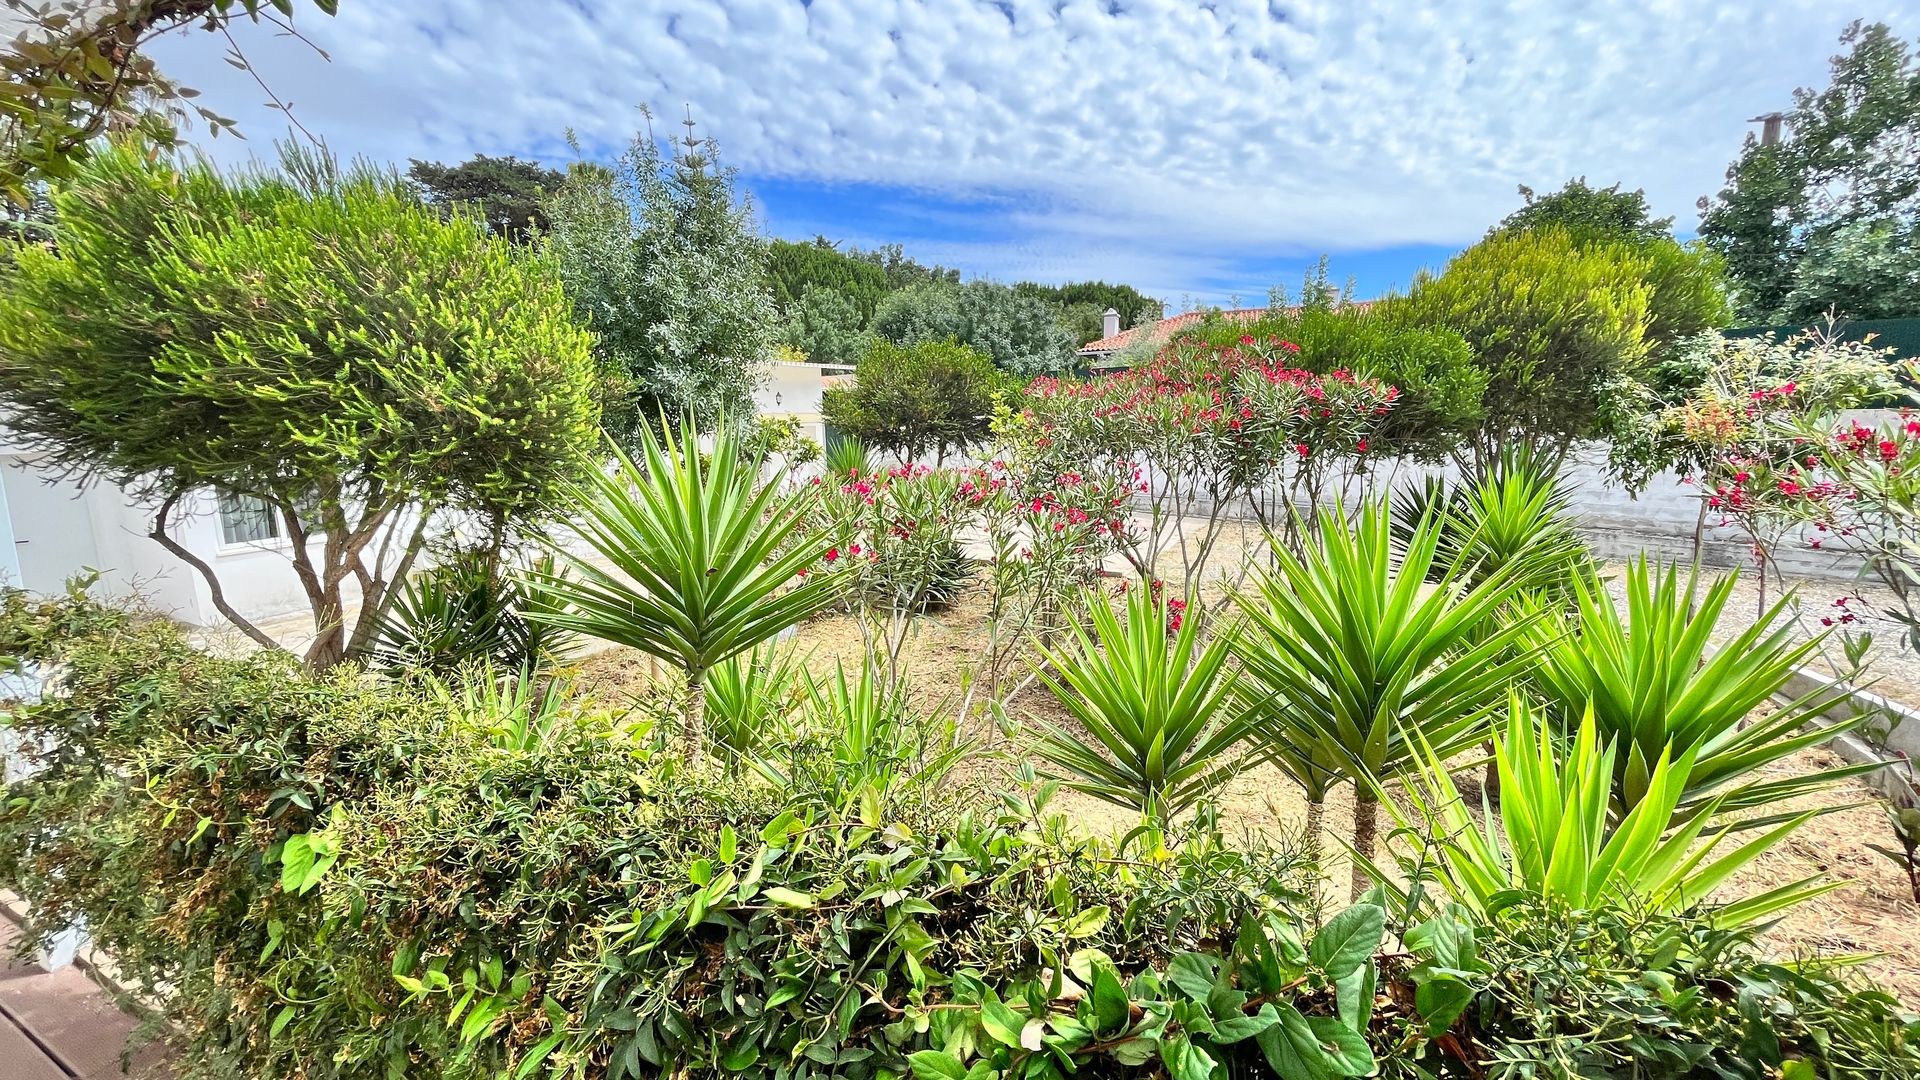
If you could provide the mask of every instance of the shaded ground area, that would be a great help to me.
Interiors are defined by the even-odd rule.
[[[14,957],[19,931],[12,920],[0,915],[0,954],[6,965],[0,969],[0,1076],[10,1080],[103,1080],[125,1076],[146,1080],[163,1080],[171,1075],[158,1044],[149,1044],[132,1058],[129,1072],[122,1072],[122,1055],[137,1024],[132,1017],[116,1009],[107,993],[75,965],[48,974]]]

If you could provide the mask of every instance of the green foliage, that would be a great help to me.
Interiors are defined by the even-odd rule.
[[[657,437],[649,426],[640,427],[640,462],[616,450],[613,471],[596,470],[569,498],[576,530],[597,560],[562,551],[571,574],[534,574],[533,581],[556,607],[537,616],[548,625],[631,647],[681,667],[689,694],[684,733],[690,758],[700,758],[704,745],[702,702],[705,672],[729,657],[750,650],[784,630],[830,608],[838,599],[842,582],[831,574],[804,575],[821,557],[811,546],[787,544],[812,496],[804,489],[782,494],[777,483],[761,484],[759,458],[743,456],[739,432],[723,423],[711,433],[712,454],[699,454],[700,433],[692,425]]]
[[[923,284],[946,285],[959,285],[961,277],[960,270],[937,265],[929,267],[906,255],[901,244],[886,244],[869,251],[853,248],[848,248],[847,257],[879,268],[883,274],[885,291],[894,292]]]
[[[1490,918],[1477,923],[1461,911],[1442,913],[1407,931],[1404,940],[1419,960],[1408,974],[1425,1016],[1455,1014],[1452,1032],[1441,1031],[1405,1064],[1428,1069],[1427,1075],[1482,1074],[1505,1078],[1627,1075],[1662,1080],[1710,1076],[1740,1080],[1911,1075],[1920,1063],[1920,1019],[1888,994],[1847,984],[1838,965],[1773,961],[1753,940],[1753,930],[1720,927],[1705,918],[1656,914],[1635,906],[1580,910],[1520,895]]]
[[[789,314],[782,337],[783,343],[806,354],[806,358],[813,363],[843,365],[856,363],[869,352],[873,339],[862,327],[864,322],[854,300],[845,293],[822,287],[810,287],[788,308]]]
[[[395,677],[418,673],[444,677],[484,662],[509,671],[534,672],[565,660],[572,646],[571,635],[537,619],[546,598],[503,565],[500,553],[485,551],[457,551],[425,572],[414,575],[402,586],[389,610],[380,617],[368,649],[368,661]],[[559,573],[550,555],[536,562],[534,574],[550,577]]]
[[[448,215],[461,211],[474,212],[491,234],[522,243],[531,241],[549,225],[541,204],[546,195],[557,190],[565,180],[565,173],[511,156],[497,158],[481,154],[453,166],[411,158],[407,176],[426,201]]]
[[[1764,145],[1750,134],[1719,195],[1704,203],[1700,237],[1723,256],[1736,286],[1740,317],[1748,323],[1805,323],[1836,307],[1842,316],[1913,315],[1917,266],[1911,241],[1913,213],[1920,204],[1920,177],[1911,166],[1912,148],[1920,130],[1920,67],[1911,48],[1883,24],[1855,22],[1840,37],[1844,52],[1831,58],[1831,83],[1821,90],[1799,89],[1785,122],[1790,134],[1775,145]]]
[[[1528,568],[1516,587],[1529,593],[1564,594],[1575,574],[1584,572],[1591,558],[1569,512],[1572,492],[1551,461],[1522,447],[1510,447],[1475,482],[1451,484],[1429,477],[1421,487],[1405,486],[1391,500],[1391,528],[1396,551],[1405,551],[1426,521],[1439,532],[1430,575],[1443,574],[1450,567],[1462,563],[1470,567],[1466,580],[1477,583],[1516,563]]]
[[[1181,601],[1161,597],[1155,589],[1132,589],[1124,601],[1126,621],[1123,626],[1103,594],[1089,590],[1082,593],[1090,629],[1074,622],[1064,646],[1039,648],[1045,664],[1036,667],[1037,675],[1085,734],[1041,720],[1047,734],[1034,748],[1039,757],[1067,773],[1067,785],[1165,824],[1209,794],[1233,763],[1231,754],[1248,734],[1248,721],[1237,709],[1233,675],[1225,670],[1230,638],[1216,634],[1202,641],[1202,620]]]
[[[809,294],[824,291],[846,302],[855,312],[854,329],[864,329],[878,304],[890,288],[886,272],[880,266],[851,254],[843,253],[822,236],[811,242],[799,243],[775,239],[769,243],[769,274],[774,302],[782,314],[792,319],[802,302]]]
[[[998,399],[1011,385],[985,353],[951,341],[923,341],[904,346],[882,339],[873,341],[858,365],[853,386],[832,386],[823,394],[822,411],[826,422],[863,443],[908,462],[932,452],[942,461],[950,450],[962,450],[981,443],[990,432],[993,410]]]
[[[445,687],[306,674],[277,654],[224,658],[194,651],[177,627],[73,598],[39,605],[14,590],[0,596],[0,644],[15,661],[61,672],[61,693],[9,711],[35,765],[0,809],[0,878],[29,899],[28,949],[83,921],[130,990],[165,1007],[175,1072],[187,1080],[364,1080],[392,1076],[478,1077],[716,1075],[764,1078],[1151,1076],[1408,1074],[1573,1075],[1600,1070],[1676,1080],[1707,1070],[1728,1077],[1912,1075],[1920,1065],[1920,1020],[1885,993],[1856,989],[1816,963],[1764,961],[1747,937],[1693,918],[1612,906],[1574,913],[1519,894],[1483,917],[1455,907],[1404,930],[1372,899],[1320,922],[1303,869],[1289,853],[1222,837],[1211,814],[1180,834],[1146,833],[1147,854],[1078,836],[1048,809],[1049,786],[1018,788],[966,809],[936,761],[929,783],[895,710],[868,680],[826,680],[799,723],[770,731],[764,759],[786,765],[787,783],[695,771],[656,749],[649,725],[540,688],[482,679]]]
[[[1820,811],[1805,811],[1714,857],[1732,828],[1723,826],[1706,833],[1714,808],[1691,815],[1681,810],[1700,747],[1687,748],[1676,759],[1664,750],[1652,764],[1644,794],[1623,816],[1613,815],[1612,781],[1619,742],[1602,741],[1590,710],[1564,749],[1557,748],[1554,734],[1516,692],[1510,699],[1508,719],[1493,736],[1501,799],[1497,810],[1484,805],[1477,821],[1458,792],[1446,764],[1437,754],[1423,754],[1408,789],[1408,810],[1385,798],[1399,829],[1434,838],[1434,850],[1402,857],[1403,871],[1429,870],[1448,896],[1483,917],[1510,903],[1516,891],[1577,912],[1619,904],[1635,904],[1669,914],[1704,908],[1717,925],[1748,926],[1842,883],[1812,877],[1731,901],[1708,902],[1717,888]],[[1374,871],[1391,888],[1392,876]]]
[[[755,760],[760,749],[778,739],[801,705],[800,680],[804,671],[801,657],[792,649],[769,641],[749,651],[733,655],[712,667],[705,675],[706,722],[716,747],[725,753],[730,767]]]
[[[1235,346],[1244,336],[1259,339],[1277,338],[1299,347],[1291,362],[1321,376],[1344,370],[1397,387],[1401,393],[1369,438],[1371,453],[1430,461],[1442,460],[1459,447],[1462,439],[1478,429],[1483,413],[1488,374],[1475,364],[1473,351],[1457,331],[1443,326],[1427,326],[1402,318],[1391,305],[1368,307],[1319,305],[1265,315],[1251,322],[1204,320],[1199,334],[1215,346]]]
[[[1492,235],[1451,260],[1442,275],[1418,278],[1409,295],[1387,306],[1395,315],[1423,325],[1452,327],[1466,338],[1487,376],[1481,425],[1473,438],[1477,458],[1484,462],[1509,441],[1522,441],[1556,451],[1602,432],[1612,400],[1636,378],[1646,354],[1651,290],[1647,283],[1648,260],[1630,246],[1616,243],[1580,243],[1563,229],[1546,229]]]
[[[297,7],[291,0],[196,0],[168,3],[137,0],[54,0],[33,6],[10,5],[9,48],[0,53],[0,70],[5,70],[6,106],[0,117],[0,192],[19,205],[27,205],[34,181],[70,178],[98,138],[110,131],[132,132],[164,149],[176,145],[179,126],[193,116],[207,124],[210,136],[235,129],[234,121],[192,101],[199,93],[161,73],[145,48],[150,40],[190,27],[225,35],[238,19],[285,27]],[[334,15],[338,0],[312,0],[315,10]],[[251,72],[245,56],[235,46],[229,62]],[[276,98],[269,106],[287,111]]]
[[[773,353],[779,320],[767,287],[767,246],[755,229],[750,201],[736,192],[736,172],[720,165],[711,139],[677,139],[671,157],[665,156],[649,132],[638,135],[613,169],[577,162],[545,206],[553,227],[544,249],[558,268],[579,317],[594,330],[605,385],[606,427],[623,445],[636,446],[637,429],[662,415],[710,420],[721,414],[751,416],[751,395]]]
[[[950,340],[985,353],[1001,370],[1023,377],[1063,372],[1073,361],[1073,341],[1045,302],[995,282],[981,279],[959,284],[928,282],[909,286],[887,296],[876,311],[870,327],[876,335],[898,345],[912,345]]]
[[[1164,305],[1159,300],[1146,296],[1131,286],[1100,281],[1087,281],[1053,285],[1025,282],[1016,283],[1013,288],[1018,293],[1045,301],[1054,309],[1057,319],[1072,332],[1076,347],[1104,336],[1104,312],[1110,309],[1118,313],[1120,327],[1128,328],[1161,318]]]
[[[310,661],[322,667],[364,647],[391,584],[402,578],[420,541],[412,526],[441,510],[470,513],[483,522],[512,522],[543,511],[558,486],[578,472],[596,436],[591,336],[573,322],[560,286],[546,268],[464,221],[448,222],[417,202],[396,175],[287,149],[279,171],[220,172],[208,164],[174,165],[118,142],[97,151],[53,197],[62,238],[57,250],[18,245],[0,304],[0,400],[14,417],[9,429],[56,471],[110,481],[159,500],[155,538],[167,536],[168,516],[187,493],[212,489],[259,498],[280,518],[317,625]],[[344,628],[341,581],[365,582],[362,618]],[[309,548],[305,538],[324,532],[336,542]]]
[[[950,606],[974,576],[975,568],[959,538],[971,520],[971,506],[960,490],[961,478],[956,472],[917,466],[901,466],[878,471],[832,473],[832,483],[819,483],[824,536],[815,536],[830,567],[843,567],[849,590],[862,603],[901,620]]]
[[[1562,189],[1540,196],[1524,184],[1518,188],[1525,205],[1508,215],[1490,231],[1490,235],[1506,231],[1523,231],[1546,227],[1558,227],[1581,239],[1648,241],[1670,237],[1674,218],[1653,219],[1643,190],[1622,191],[1620,183],[1604,188],[1591,187],[1583,176],[1568,181]]]
[[[1604,581],[1589,573],[1572,581],[1578,627],[1571,635],[1538,623],[1530,633],[1539,655],[1534,681],[1568,729],[1590,710],[1603,744],[1614,745],[1612,793],[1614,814],[1627,814],[1653,793],[1656,764],[1667,757],[1691,759],[1676,805],[1688,815],[1759,808],[1818,789],[1839,777],[1862,773],[1863,766],[1849,766],[1774,780],[1751,780],[1752,774],[1804,748],[1823,743],[1864,719],[1828,720],[1823,716],[1843,694],[1816,692],[1750,721],[1757,708],[1780,691],[1801,661],[1818,647],[1824,634],[1796,644],[1794,628],[1782,615],[1791,597],[1783,598],[1725,644],[1715,647],[1708,641],[1730,597],[1738,575],[1721,577],[1701,592],[1697,570],[1684,575],[1670,566],[1655,570],[1643,559],[1629,565],[1625,582],[1626,610],[1623,615]]]
[[[1329,508],[1320,511],[1317,536],[1300,555],[1274,544],[1274,569],[1257,572],[1253,591],[1236,597],[1246,619],[1235,650],[1256,691],[1250,720],[1273,761],[1301,781],[1310,795],[1330,785],[1323,772],[1330,765],[1356,786],[1354,844],[1364,856],[1373,853],[1377,804],[1371,786],[1416,765],[1429,750],[1444,757],[1480,741],[1503,688],[1527,668],[1528,655],[1515,648],[1533,619],[1494,620],[1493,615],[1511,603],[1529,568],[1517,560],[1474,582],[1475,563],[1459,556],[1436,570],[1441,530],[1431,518],[1420,525],[1395,567],[1389,513],[1369,502],[1354,523]],[[1355,894],[1362,892],[1362,874],[1355,868]]]
[[[874,471],[867,446],[857,438],[844,437],[830,443],[825,451],[823,460],[827,476],[845,481],[871,475]]]

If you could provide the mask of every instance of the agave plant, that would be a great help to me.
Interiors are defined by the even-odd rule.
[[[1725,575],[1702,591],[1697,569],[1682,575],[1670,565],[1655,571],[1644,557],[1628,567],[1625,583],[1627,609],[1623,615],[1603,582],[1589,573],[1572,580],[1578,627],[1574,635],[1530,631],[1538,647],[1533,680],[1568,727],[1590,709],[1602,740],[1621,747],[1611,762],[1614,812],[1625,816],[1649,795],[1656,760],[1665,753],[1690,755],[1692,762],[1678,806],[1686,813],[1761,807],[1815,790],[1836,779],[1868,771],[1872,765],[1855,765],[1768,781],[1747,779],[1757,770],[1805,748],[1825,742],[1866,717],[1813,723],[1846,696],[1844,692],[1814,692],[1742,727],[1759,706],[1780,691],[1799,663],[1819,646],[1819,637],[1795,644],[1791,628],[1779,617],[1791,598],[1782,598],[1758,621],[1715,650],[1708,641],[1732,593],[1738,575]]]
[[[770,737],[779,733],[802,704],[802,666],[798,654],[771,641],[750,651],[727,658],[706,672],[706,696],[707,724],[713,743],[727,753],[729,767],[752,760]]]
[[[1630,904],[1661,912],[1677,912],[1702,905],[1715,889],[1819,811],[1793,815],[1731,849],[1723,847],[1731,828],[1708,829],[1713,813],[1687,814],[1680,807],[1697,761],[1695,747],[1674,758],[1664,751],[1652,761],[1645,797],[1618,820],[1610,812],[1611,782],[1619,745],[1604,741],[1591,711],[1585,715],[1564,752],[1557,751],[1555,736],[1517,692],[1510,697],[1508,721],[1495,737],[1495,760],[1502,782],[1498,811],[1484,805],[1478,821],[1468,810],[1439,754],[1422,752],[1405,810],[1390,804],[1397,827],[1435,840],[1425,867],[1453,899],[1482,914],[1496,910],[1517,890],[1584,911],[1614,904]],[[1713,909],[1712,919],[1723,926],[1746,926],[1841,884],[1813,875]],[[1391,878],[1369,862],[1370,872],[1391,888]]]
[[[688,693],[682,732],[689,761],[704,756],[705,674],[716,665],[833,606],[841,595],[841,576],[820,571],[821,551],[791,542],[812,494],[803,487],[782,494],[780,481],[760,484],[761,459],[743,452],[740,435],[723,421],[713,434],[710,454],[697,453],[699,435],[689,422],[678,436],[641,427],[639,463],[615,448],[613,469],[597,471],[571,494],[576,530],[595,558],[566,552],[571,574],[537,573],[532,576],[555,606],[534,616],[540,622],[641,650],[681,668]]]
[[[1061,771],[1066,785],[1165,824],[1213,788],[1232,763],[1228,757],[1249,731],[1228,669],[1229,639],[1223,635],[1202,643],[1202,620],[1186,609],[1175,620],[1173,602],[1138,588],[1126,596],[1124,626],[1103,595],[1090,589],[1082,593],[1091,629],[1075,621],[1063,647],[1042,647],[1038,677],[1072,716],[1085,735],[1041,720],[1045,734],[1036,747],[1037,755]]]
[[[1486,737],[1487,720],[1510,682],[1528,669],[1532,655],[1519,644],[1538,613],[1497,620],[1491,617],[1510,603],[1531,565],[1523,558],[1473,582],[1474,563],[1458,552],[1449,564],[1438,562],[1442,526],[1431,516],[1418,521],[1395,573],[1390,515],[1380,504],[1368,504],[1354,523],[1333,509],[1321,510],[1318,539],[1298,555],[1275,543],[1274,568],[1257,574],[1253,591],[1237,598],[1245,617],[1236,652],[1252,685],[1250,721],[1276,762],[1310,762],[1315,776],[1329,766],[1356,785],[1352,844],[1365,855],[1373,852],[1379,811],[1371,780],[1386,780],[1416,761],[1423,745],[1450,756]],[[1356,864],[1352,880],[1356,898],[1368,888],[1367,874]],[[1303,783],[1310,799],[1331,785]]]

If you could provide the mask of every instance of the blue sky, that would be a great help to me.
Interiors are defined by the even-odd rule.
[[[1296,290],[1303,268],[1325,251],[1337,280],[1352,274],[1363,297],[1404,285],[1420,266],[1436,267],[1518,203],[1517,184],[1549,191],[1573,175],[1640,188],[1687,233],[1758,112],[1789,106],[1794,87],[1823,84],[1826,59],[1848,17],[1884,18],[1908,38],[1920,37],[1920,0],[1690,0],[1448,0],[993,0],[342,0],[337,18],[304,8],[296,26],[327,54],[262,28],[240,38],[275,93],[337,152],[396,162],[511,153],[563,164],[570,130],[592,158],[611,155],[638,127],[643,102],[669,126],[689,109],[742,174],[770,234],[804,240],[817,233],[860,246],[899,241],[918,258],[1005,280],[1122,280],[1173,302],[1260,302],[1273,282]],[[205,145],[219,159],[245,158],[288,129],[247,75],[226,65],[217,39],[191,32],[157,46],[162,63],[250,136]]]

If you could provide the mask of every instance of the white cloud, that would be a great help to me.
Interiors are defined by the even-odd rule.
[[[1517,183],[1551,189],[1572,175],[1645,187],[1657,209],[1692,225],[1694,199],[1715,189],[1753,114],[1789,104],[1794,86],[1820,82],[1844,19],[1829,0],[1632,0],[1612,4],[1537,0],[1359,3],[1348,0],[1008,0],[998,3],[945,0],[796,0],[344,0],[335,19],[304,11],[299,26],[334,57],[323,64],[295,42],[248,34],[248,52],[302,121],[344,153],[453,160],[475,152],[560,155],[560,134],[571,126],[589,146],[614,147],[633,130],[641,101],[676,119],[685,102],[733,163],[755,176],[907,185],[949,195],[1019,192],[1003,209],[1012,241],[969,241],[952,249],[984,273],[1127,277],[1169,292],[1248,257],[1470,241],[1515,204]],[[220,46],[202,33],[162,44],[162,61],[261,142],[287,125],[257,106],[258,88],[220,62]],[[1920,1],[1880,0],[1857,12],[1920,35]]]

